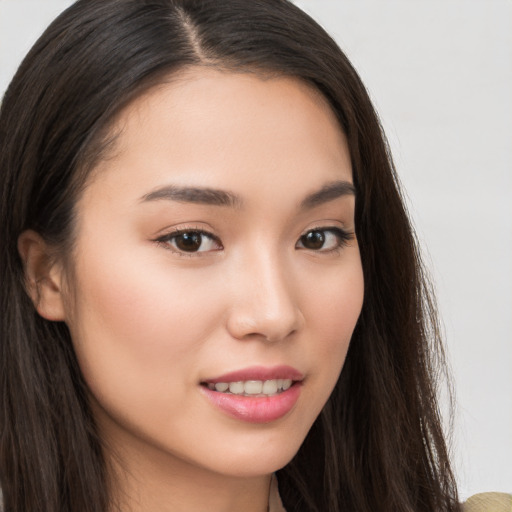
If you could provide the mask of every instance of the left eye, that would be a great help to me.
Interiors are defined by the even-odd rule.
[[[316,251],[328,251],[337,249],[344,246],[351,238],[351,234],[339,228],[324,228],[320,229],[311,230],[302,235],[299,239],[296,246],[298,248]]]
[[[222,245],[218,239],[212,235],[202,231],[193,230],[189,231],[179,231],[163,237],[158,241],[169,245],[178,252],[189,253],[205,252],[218,250],[222,249]]]

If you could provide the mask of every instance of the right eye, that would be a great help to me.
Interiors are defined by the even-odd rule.
[[[180,253],[197,253],[215,251],[223,248],[219,239],[211,234],[201,230],[176,230],[159,238],[157,241],[168,246],[173,250]]]

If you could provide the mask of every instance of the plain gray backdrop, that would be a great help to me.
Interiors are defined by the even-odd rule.
[[[297,0],[297,4],[306,10],[332,34],[357,68],[373,99],[387,133],[426,260],[436,283],[440,309],[446,332],[447,348],[456,386],[457,404],[453,449],[461,497],[488,490],[512,492],[512,115],[512,0]],[[2,94],[23,56],[53,17],[72,2],[64,0],[0,0],[0,90]]]

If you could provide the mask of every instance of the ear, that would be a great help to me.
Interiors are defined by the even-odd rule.
[[[25,285],[28,293],[32,300],[39,315],[48,320],[55,321],[65,321],[65,314],[62,290],[63,280],[62,268],[52,257],[52,252],[49,246],[39,234],[32,230],[26,230],[18,237],[18,251],[24,264],[25,278]]]

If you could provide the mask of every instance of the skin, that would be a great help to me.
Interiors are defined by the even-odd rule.
[[[363,300],[363,277],[357,241],[354,234],[354,194],[339,193],[314,205],[300,207],[306,197],[337,181],[353,183],[347,141],[325,99],[314,89],[292,78],[272,78],[193,67],[141,97],[125,109],[114,128],[118,136],[114,154],[98,165],[77,205],[77,230],[71,272],[59,263],[47,264],[48,249],[35,232],[23,233],[19,245],[38,312],[47,318],[68,323],[79,363],[90,390],[92,408],[104,441],[116,495],[126,511],[233,511],[262,512],[266,510],[270,475],[292,459],[329,396],[339,376]],[[288,364],[304,374],[300,397],[290,412],[274,422],[253,424],[229,416],[206,400],[200,384],[206,379],[255,365],[271,366]],[[148,199],[148,194],[169,186],[217,188],[238,196],[233,205],[214,205],[167,198]],[[207,231],[197,252],[179,251],[181,239],[172,238],[174,230]],[[323,228],[324,246],[304,246],[303,234]],[[339,238],[333,228],[347,233],[346,240]]]

